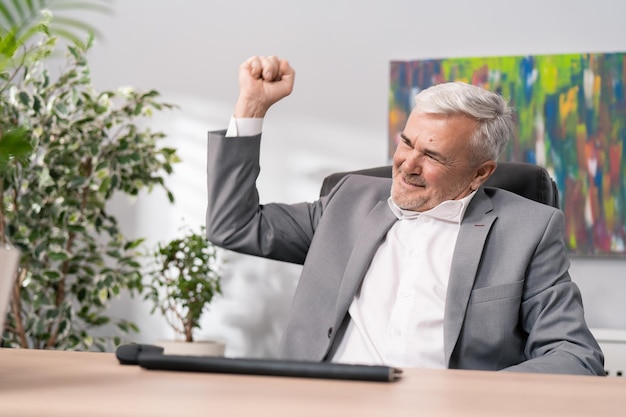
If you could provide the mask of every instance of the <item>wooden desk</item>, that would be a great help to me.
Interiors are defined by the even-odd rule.
[[[309,416],[395,416],[508,416],[583,416],[626,416],[626,379],[614,378],[521,374],[469,371],[408,369],[400,381],[388,383],[340,381],[311,379],[149,371],[135,366],[120,366],[111,353],[97,353],[0,349],[0,416],[153,416],[248,416],[252,417]]]

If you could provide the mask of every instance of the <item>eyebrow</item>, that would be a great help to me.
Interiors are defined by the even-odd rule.
[[[402,132],[401,131],[400,135],[403,140],[407,142],[411,143],[410,139]]]

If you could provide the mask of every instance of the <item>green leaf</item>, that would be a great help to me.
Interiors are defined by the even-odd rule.
[[[30,98],[29,94],[23,91],[19,93],[18,94],[18,98],[21,103],[25,106],[29,107],[30,105]]]
[[[63,103],[58,103],[55,107],[55,108],[57,115],[59,115],[65,117],[68,115],[68,107]]]
[[[36,113],[40,113],[40,110],[43,108],[41,99],[37,95],[33,96],[33,105],[32,107],[35,112]]]
[[[93,156],[97,156],[100,151],[100,144],[96,142],[93,142],[89,144],[89,146],[90,154]]]
[[[141,238],[139,239],[133,240],[126,243],[125,242],[124,249],[125,250],[129,250],[134,249],[138,247],[145,242],[145,238]]]
[[[80,225],[67,225],[67,230],[72,233],[85,233],[87,230],[84,226]]]
[[[50,309],[46,312],[45,317],[48,319],[55,319],[58,317],[59,313],[58,309]]]
[[[61,274],[57,271],[52,270],[48,270],[44,272],[44,276],[51,280],[52,281],[57,281],[61,276]]]
[[[59,327],[58,331],[60,335],[65,335],[70,328],[71,327],[70,322],[69,320],[63,320],[59,323]]]
[[[64,261],[68,259],[69,259],[69,257],[67,253],[63,252],[49,252],[48,255],[49,258],[54,261]]]
[[[7,164],[10,159],[15,158],[23,162],[27,156],[33,151],[33,147],[30,138],[31,131],[25,127],[21,126],[19,127],[9,129],[5,134],[0,137],[0,169]]]
[[[108,296],[108,292],[107,288],[103,288],[98,291],[98,297],[99,301],[103,304],[105,304],[109,297]]]
[[[110,318],[105,316],[100,316],[90,320],[90,324],[94,325],[95,326],[102,326],[107,324],[110,322]]]
[[[147,92],[141,95],[141,96],[143,99],[156,97],[159,96],[159,92],[155,90],[151,90]]]
[[[101,193],[105,193],[108,192],[111,187],[111,183],[112,181],[110,176],[108,177],[106,177],[102,182],[99,188],[99,192]]]

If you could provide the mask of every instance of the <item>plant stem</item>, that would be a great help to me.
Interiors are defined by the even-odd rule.
[[[16,332],[19,338],[21,346],[24,348],[28,348],[28,342],[26,337],[26,333],[25,329],[23,325],[21,311],[21,285],[26,274],[27,270],[23,267],[13,285],[12,304],[13,314],[15,319],[16,327]]]
[[[193,323],[191,315],[191,312],[188,312],[187,317],[187,318],[184,323],[185,336],[186,342],[192,342],[193,340]]]
[[[66,297],[66,283],[70,264],[69,260],[63,261],[62,270],[62,276],[56,288],[55,301],[55,306],[59,309]],[[46,347],[53,347],[56,342],[58,336],[59,326],[58,320],[55,320],[50,326],[54,326],[54,332],[50,329],[51,336],[48,340]],[[88,159],[81,164],[81,170],[84,176],[87,177],[91,176],[93,170],[92,167],[92,158],[86,158]],[[81,199],[81,214],[86,209],[89,193],[89,187],[83,187]],[[71,255],[74,242],[76,238],[76,233],[70,232],[66,244],[65,251]]]
[[[3,246],[7,244],[7,239],[5,235],[5,222],[4,199],[4,179],[0,177],[0,243]]]

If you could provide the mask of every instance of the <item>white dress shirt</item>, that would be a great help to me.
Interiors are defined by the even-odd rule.
[[[380,364],[402,367],[445,368],[443,333],[443,324],[447,287],[453,254],[462,218],[468,204],[475,192],[460,200],[446,201],[428,211],[421,213],[399,209],[389,198],[390,208],[399,219],[388,232],[385,240],[376,253],[361,286],[349,308],[350,319],[341,342],[330,355],[331,361],[345,363]]]

